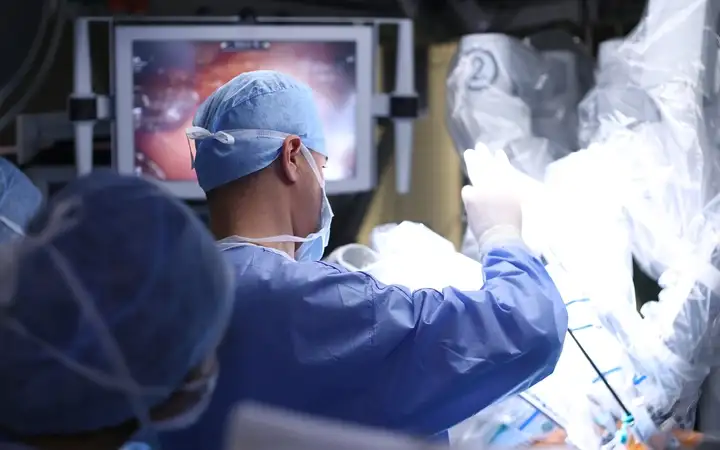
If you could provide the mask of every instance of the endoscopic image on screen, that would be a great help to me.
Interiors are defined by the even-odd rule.
[[[196,178],[190,162],[195,147],[185,137],[185,129],[190,126],[196,109],[213,91],[240,73],[256,70],[277,70],[288,74],[308,84],[313,90],[322,117],[330,157],[324,174],[328,181],[342,180],[354,177],[356,161],[356,113],[355,44],[351,42],[197,42],[171,41],[138,41],[133,45],[134,89],[135,168],[137,173],[165,181],[192,181]]]

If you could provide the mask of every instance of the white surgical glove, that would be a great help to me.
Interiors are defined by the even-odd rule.
[[[462,191],[462,196],[466,209],[469,228],[478,242],[482,254],[492,247],[510,241],[521,241],[522,219],[521,201],[513,184],[517,179],[517,174],[508,161],[504,152],[491,153],[486,147],[480,146],[473,150],[467,150],[464,156],[472,186],[465,186]]]

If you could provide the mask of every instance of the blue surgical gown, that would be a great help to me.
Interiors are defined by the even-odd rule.
[[[484,257],[485,285],[480,291],[466,292],[449,287],[441,291],[427,289],[411,292],[404,287],[384,285],[369,275],[322,262],[295,262],[282,253],[251,244],[223,251],[237,273],[236,303],[229,331],[218,352],[220,371],[217,389],[208,410],[192,428],[162,435],[163,450],[220,450],[228,414],[238,401],[250,400],[312,414],[426,436],[437,435],[505,396],[528,388],[552,373],[559,357],[567,326],[567,313],[559,292],[541,263],[520,245],[494,249]]]

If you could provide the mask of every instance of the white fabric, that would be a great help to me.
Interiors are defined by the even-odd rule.
[[[399,225],[390,224],[377,227],[372,231],[374,248],[356,244],[351,244],[338,248],[327,258],[328,262],[339,264],[349,270],[366,272],[385,284],[403,285],[412,291],[426,288],[441,289],[451,286],[461,290],[479,290],[484,284],[482,264],[457,252],[451,242],[438,235],[423,225],[411,222],[403,222]]]

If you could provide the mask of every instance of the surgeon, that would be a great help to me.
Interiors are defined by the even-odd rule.
[[[222,369],[216,394],[203,418],[190,429],[164,436],[165,448],[173,450],[219,450],[228,414],[237,402],[250,400],[316,415],[431,437],[444,431],[505,396],[528,388],[552,372],[560,355],[568,319],[562,299],[540,261],[531,255],[520,238],[521,213],[518,202],[499,190],[465,188],[463,195],[474,231],[484,253],[485,286],[480,291],[468,292],[449,287],[441,291],[426,289],[412,292],[401,286],[387,286],[368,275],[321,262],[333,215],[324,187],[323,169],[333,144],[326,141],[311,90],[306,85],[275,71],[257,71],[241,74],[217,90],[201,105],[187,134],[196,144],[195,167],[200,185],[207,194],[212,228],[224,257],[232,264],[236,281],[234,314],[218,356]]]
[[[37,212],[42,202],[42,195],[36,186],[17,168],[5,158],[0,157],[0,245],[11,240],[21,237],[24,233],[24,229],[27,224]]]
[[[62,190],[29,225],[24,239],[0,247],[0,449],[54,450],[58,449],[91,450],[144,449],[157,443],[157,431],[187,426],[203,413],[211,396],[219,368],[214,355],[232,310],[233,278],[209,233],[189,209],[153,184],[138,178],[99,172],[80,179]]]

